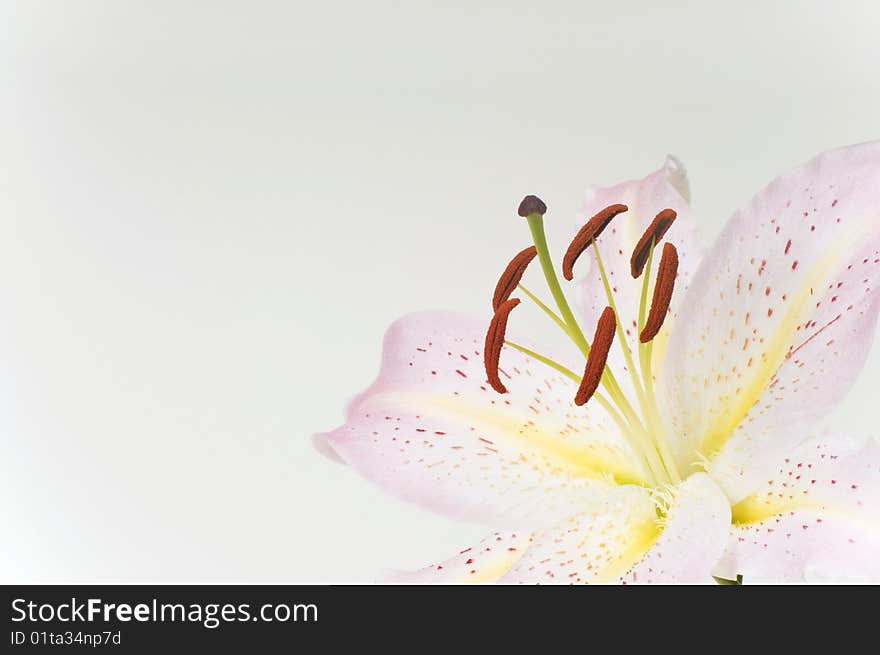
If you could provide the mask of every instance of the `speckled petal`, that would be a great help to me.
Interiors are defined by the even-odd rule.
[[[431,565],[416,571],[393,573],[386,577],[386,582],[396,584],[482,584],[495,582],[502,576],[519,560],[529,547],[530,535],[528,531],[495,532],[485,538],[476,545],[462,550],[454,556],[440,563]]]
[[[640,472],[631,464],[630,451],[615,425],[598,403],[581,408],[572,403],[577,389],[571,380],[507,347],[501,355],[502,378],[510,393],[499,394],[487,385],[482,355],[486,322],[448,313],[428,312],[405,317],[393,325],[386,336],[381,373],[373,385],[350,404],[345,425],[321,437],[342,459],[392,493],[457,518],[479,521],[496,528],[542,525],[586,508],[601,499],[612,484],[639,479]]]
[[[733,217],[694,275],[669,342],[658,386],[670,424],[669,432],[678,436],[677,453],[699,450],[711,460],[710,470],[734,502],[750,493],[767,475],[780,455],[791,450],[803,437],[805,427],[827,412],[843,396],[861,368],[873,338],[880,296],[880,143],[871,143],[827,152],[783,177],[776,179]]]
[[[880,582],[880,445],[873,439],[859,441],[843,438],[812,441],[802,445],[781,461],[771,477],[765,481],[760,491],[737,504],[733,510],[734,523],[725,555],[716,568],[716,575],[730,579],[741,573],[746,583],[791,582]]]
[[[655,505],[647,491],[636,487],[625,487],[616,490],[601,504],[588,511],[571,516],[551,527],[534,533],[531,547],[499,582],[506,584],[567,584],[616,583],[634,563],[638,561],[655,542],[659,533]]]
[[[625,583],[712,583],[710,572],[724,548],[730,524],[730,509],[726,498],[718,486],[705,474],[694,474],[674,491],[674,498],[663,526],[658,522],[655,504],[646,490],[634,487],[619,488],[602,505],[587,513],[571,517],[550,529],[533,533],[532,544],[523,556],[501,579],[502,583],[539,584]]]

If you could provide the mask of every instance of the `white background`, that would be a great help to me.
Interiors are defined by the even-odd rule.
[[[309,435],[341,423],[345,401],[371,381],[377,371],[382,333],[394,318],[411,310],[445,307],[485,315],[495,279],[511,253],[528,243],[524,223],[514,215],[521,195],[537,192],[549,203],[552,244],[563,249],[585,187],[645,175],[673,151],[689,166],[695,206],[707,238],[715,237],[728,214],[775,175],[830,147],[877,138],[880,106],[877,3],[869,2],[336,2],[5,2],[0,4],[0,580],[7,582],[67,581],[210,582],[352,582],[373,580],[384,568],[418,566],[457,551],[484,529],[443,519],[385,495],[347,469],[313,453]],[[880,356],[875,348],[861,381],[837,416],[840,424],[870,429]]]

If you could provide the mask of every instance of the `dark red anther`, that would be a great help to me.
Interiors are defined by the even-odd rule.
[[[599,236],[615,216],[628,210],[628,206],[621,204],[614,204],[602,210],[596,214],[580,229],[571,242],[564,256],[562,266],[563,276],[569,281],[573,279],[573,267],[578,258],[589,246],[591,242]]]
[[[666,243],[663,249],[655,283],[650,311],[644,327],[640,335],[640,343],[647,343],[655,338],[662,326],[668,311],[673,292],[675,279],[677,275],[679,261],[677,251],[673,243]]]
[[[507,389],[499,378],[499,365],[500,355],[504,342],[508,318],[510,313],[521,301],[517,298],[511,298],[501,303],[491,321],[486,336],[483,356],[488,383],[499,393],[506,393]]]
[[[649,255],[652,243],[656,246],[662,239],[676,218],[676,212],[670,208],[666,208],[659,212],[655,217],[638,242],[632,254],[631,261],[631,273],[633,278],[639,278],[643,271]]]
[[[598,321],[593,340],[587,359],[584,374],[574,400],[576,405],[581,406],[587,403],[597,389],[605,369],[608,353],[613,342],[616,329],[616,317],[612,307],[606,307]]]
[[[493,310],[497,311],[500,305],[507,300],[521,280],[529,264],[537,254],[536,246],[531,246],[519,252],[509,263],[500,277],[494,291],[493,302]]]

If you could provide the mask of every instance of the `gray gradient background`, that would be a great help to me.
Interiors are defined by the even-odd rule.
[[[513,214],[523,193],[538,192],[549,202],[552,245],[563,248],[586,185],[645,175],[673,151],[689,166],[695,204],[706,238],[714,237],[731,211],[774,176],[823,149],[879,137],[878,3],[868,2],[515,2],[20,2],[0,2],[0,520],[0,581],[347,582],[370,580],[383,568],[416,566],[447,555],[484,532],[479,526],[454,523],[387,496],[348,470],[313,453],[309,435],[341,423],[345,401],[371,381],[377,370],[382,333],[395,316],[421,308],[452,308],[485,315],[494,280],[510,253],[527,243],[526,227]],[[875,348],[861,381],[835,419],[856,430],[872,427],[880,354]]]

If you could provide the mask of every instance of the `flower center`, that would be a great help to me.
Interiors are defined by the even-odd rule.
[[[597,323],[592,341],[588,341],[573,313],[560,284],[547,244],[543,222],[546,206],[537,196],[525,196],[517,213],[526,219],[534,244],[516,254],[505,269],[497,283],[493,297],[494,314],[487,332],[484,353],[484,362],[489,383],[498,394],[508,392],[498,374],[502,346],[507,345],[563,374],[579,385],[573,402],[581,407],[595,398],[617,424],[642,465],[646,481],[654,488],[680,483],[682,479],[671,450],[655,397],[652,367],[653,341],[660,331],[668,312],[678,268],[678,254],[674,244],[664,243],[658,267],[649,310],[648,301],[650,276],[655,249],[676,218],[676,212],[668,207],[658,213],[634,247],[630,261],[632,278],[643,277],[638,312],[637,366],[620,320],[613,292],[599,250],[597,239],[616,216],[629,210],[626,205],[613,204],[594,215],[576,234],[564,255],[562,269],[565,281],[573,280],[573,267],[584,252],[592,247],[608,304]],[[510,297],[517,289],[537,305],[576,345],[586,359],[583,375],[579,375],[550,358],[505,339],[508,317],[521,300]],[[537,256],[558,313],[520,283],[526,270]],[[621,349],[636,398],[633,404],[624,393],[608,362],[608,356],[617,335],[617,346]]]

